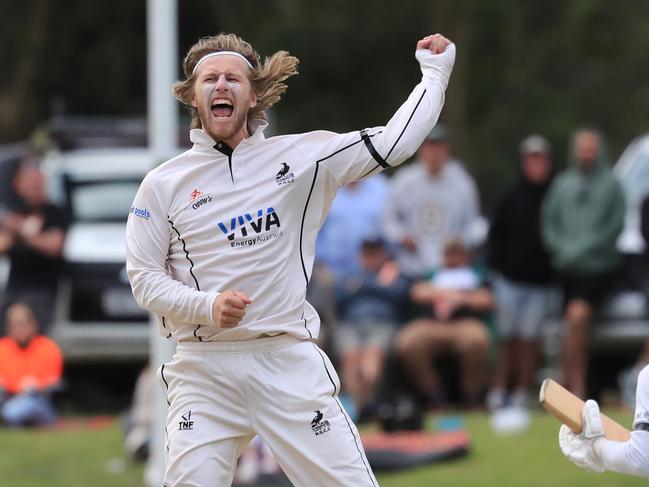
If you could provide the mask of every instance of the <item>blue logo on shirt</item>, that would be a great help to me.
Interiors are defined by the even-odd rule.
[[[132,206],[129,211],[132,214],[138,217],[142,218],[146,220],[149,220],[151,215],[150,211],[146,209],[138,208],[134,206]]]
[[[280,221],[276,212],[272,207],[268,207],[266,210],[260,209],[256,211],[256,218],[249,213],[230,218],[229,225],[219,222],[218,225],[221,230],[228,240],[233,241],[239,232],[242,238],[248,237],[249,233],[259,234],[270,231],[273,226],[280,227]]]

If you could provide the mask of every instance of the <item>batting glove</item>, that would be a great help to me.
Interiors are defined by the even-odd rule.
[[[580,434],[575,434],[567,425],[562,425],[559,434],[559,441],[560,447],[564,455],[576,465],[588,471],[599,473],[605,472],[605,468],[603,463],[594,450],[594,445],[595,441],[604,436],[599,408],[597,402],[588,399],[582,411],[583,423],[583,432]]]

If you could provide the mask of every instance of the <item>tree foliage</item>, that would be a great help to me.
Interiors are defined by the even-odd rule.
[[[182,55],[198,37],[224,31],[235,32],[247,39],[264,55],[284,48],[300,58],[300,76],[289,80],[289,91],[274,113],[277,133],[317,129],[348,130],[383,124],[409,93],[419,76],[412,50],[418,38],[439,30],[458,43],[458,58],[442,118],[453,131],[455,149],[478,178],[487,197],[496,190],[516,171],[518,141],[531,131],[546,134],[553,143],[555,160],[562,166],[568,134],[581,124],[598,125],[609,136],[615,156],[634,135],[646,130],[649,101],[649,64],[644,61],[649,48],[649,11],[642,2],[593,0],[499,1],[461,0],[456,2],[408,0],[330,0],[244,0],[236,3],[210,0],[180,0],[179,50]],[[72,114],[105,115],[138,115],[146,112],[146,1],[116,0],[109,2],[38,0],[4,0],[0,7],[0,26],[7,40],[0,47],[0,142],[25,138],[35,125],[59,109]]]

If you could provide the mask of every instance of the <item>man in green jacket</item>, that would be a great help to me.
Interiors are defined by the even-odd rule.
[[[570,155],[570,167],[554,181],[544,201],[542,216],[542,235],[564,294],[564,307],[566,328],[561,364],[561,382],[576,395],[586,399],[587,346],[588,330],[595,306],[601,302],[611,288],[620,260],[616,247],[616,240],[623,226],[625,204],[621,186],[615,178],[605,160],[601,135],[593,129],[581,129],[576,132],[573,138]]]

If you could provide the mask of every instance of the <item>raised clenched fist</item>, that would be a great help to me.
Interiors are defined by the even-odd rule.
[[[252,302],[250,298],[246,296],[243,292],[238,291],[228,290],[218,295],[214,301],[212,307],[212,315],[216,325],[223,328],[232,328],[238,325],[245,315],[245,308]]]
[[[438,54],[443,53],[447,46],[451,44],[451,41],[442,35],[439,33],[427,36],[420,40],[417,44],[417,49],[426,49],[430,50],[434,54]]]

